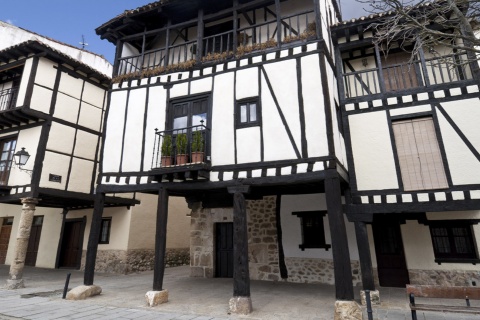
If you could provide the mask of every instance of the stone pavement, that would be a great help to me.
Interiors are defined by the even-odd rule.
[[[153,278],[152,271],[126,275],[117,275],[96,273],[94,282],[103,288],[102,294],[84,301],[69,301],[61,299],[66,273],[71,272],[70,288],[83,284],[83,272],[77,271],[45,269],[26,267],[24,274],[26,288],[14,290],[0,289],[0,319],[127,319],[192,320],[260,319],[271,320],[275,319],[286,320],[294,319],[329,320],[333,319],[334,299],[334,287],[329,285],[297,284],[281,282],[252,281],[251,288],[254,312],[247,316],[228,315],[228,300],[232,297],[233,285],[231,279],[217,279],[189,278],[189,267],[167,268],[165,274],[164,287],[169,290],[169,303],[152,308],[147,307],[144,298],[145,293],[151,289]],[[406,320],[411,318],[404,289],[380,288],[382,305],[374,309],[374,320]],[[450,314],[418,313],[418,320],[472,320],[480,317]],[[8,266],[0,265],[0,288],[8,277]],[[355,296],[359,297],[357,288]]]

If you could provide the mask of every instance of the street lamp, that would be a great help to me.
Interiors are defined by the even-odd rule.
[[[33,171],[34,170],[23,169],[22,166],[24,166],[27,162],[30,156],[28,152],[22,147],[20,151],[17,151],[14,155],[14,159],[15,163],[18,167],[20,170],[25,171],[31,175]]]

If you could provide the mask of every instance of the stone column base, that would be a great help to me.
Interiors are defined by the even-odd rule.
[[[145,298],[148,306],[152,307],[168,302],[168,290],[165,289],[161,291],[149,291],[145,294]]]
[[[84,300],[90,297],[101,294],[102,290],[100,286],[93,285],[87,286],[84,285],[76,287],[68,292],[66,296],[66,300]]]
[[[370,291],[370,296],[371,304],[374,305],[380,305],[380,297],[378,289],[373,291]],[[366,297],[365,290],[361,290],[360,293],[361,301],[361,303],[364,307],[366,304]]]
[[[9,290],[13,290],[23,288],[25,288],[24,281],[23,279],[19,279],[15,280],[7,279],[5,287],[5,289]]]
[[[252,302],[250,297],[234,297],[229,300],[229,309],[231,313],[240,314],[246,315],[252,312],[253,308],[252,307]]]
[[[334,320],[362,320],[363,318],[363,314],[361,309],[359,305],[354,301],[336,301],[335,304]]]

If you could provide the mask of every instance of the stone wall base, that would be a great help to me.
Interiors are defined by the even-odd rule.
[[[97,255],[95,271],[98,272],[125,274],[153,270],[154,266],[154,250],[146,249],[140,249],[136,250],[98,250]],[[165,262],[167,268],[176,266],[189,265],[190,261],[190,257],[189,248],[179,248],[177,249],[167,249]],[[86,251],[83,251],[82,257],[81,270],[84,270],[85,266]]]
[[[378,290],[373,290],[375,291],[370,291],[370,297],[371,305],[380,305],[380,294]],[[367,305],[366,300],[366,294],[365,290],[361,290],[360,293],[361,303],[363,306]]]
[[[13,290],[23,288],[25,288],[24,281],[23,279],[18,279],[14,280],[10,279],[7,279],[6,282],[5,289],[9,290]]]
[[[246,315],[252,312],[253,308],[252,307],[252,302],[250,297],[232,297],[229,301],[229,309],[231,313]]]
[[[480,283],[480,272],[477,270],[468,270],[464,271],[460,270],[425,270],[413,269],[409,271],[410,284],[427,285],[450,286],[473,286],[474,281],[478,286]]]
[[[362,320],[363,318],[363,314],[360,306],[354,301],[336,301],[335,303],[334,320]]]

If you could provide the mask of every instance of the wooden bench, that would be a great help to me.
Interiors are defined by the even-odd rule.
[[[412,315],[412,320],[417,320],[416,311],[451,312],[456,313],[480,314],[480,306],[470,306],[470,300],[480,300],[480,287],[451,287],[422,285],[407,285],[406,287],[410,300],[410,307]],[[465,299],[466,306],[456,305],[428,304],[419,304],[415,303],[415,297],[447,299]]]

